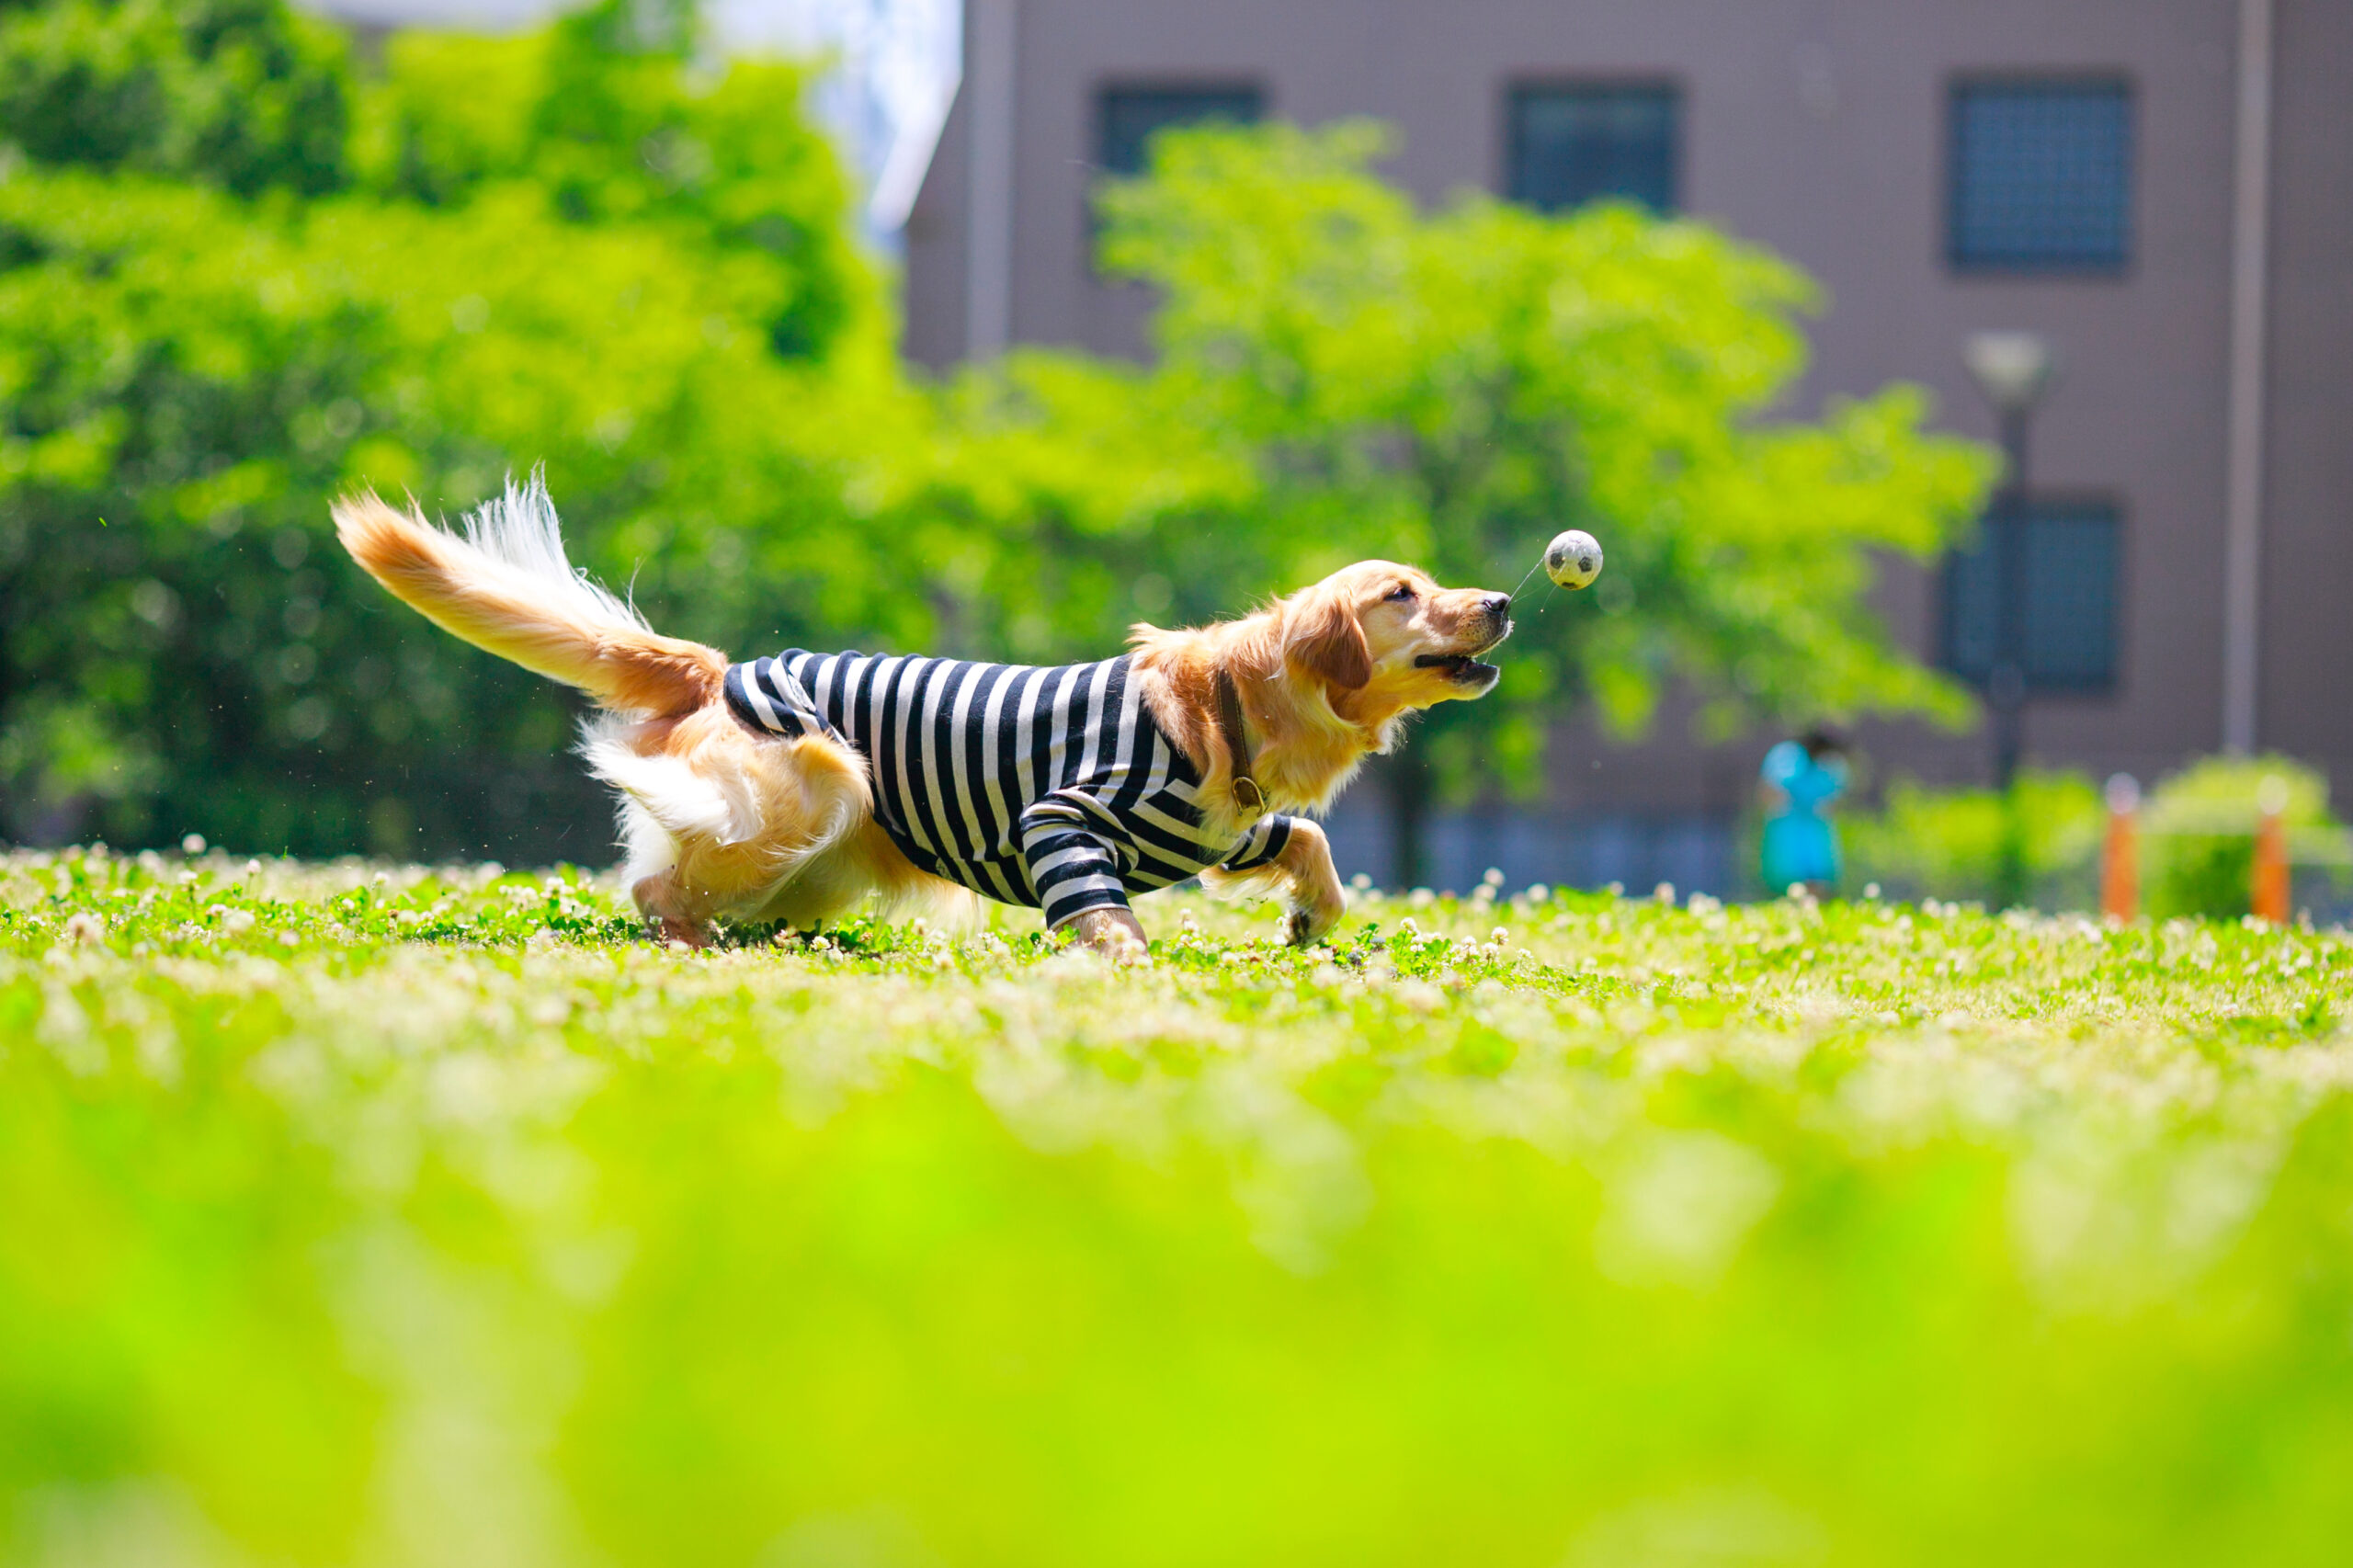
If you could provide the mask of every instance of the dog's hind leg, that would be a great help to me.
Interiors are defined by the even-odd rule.
[[[678,881],[675,867],[638,880],[630,889],[632,900],[649,922],[656,941],[682,943],[690,948],[702,949],[710,945],[711,934],[708,919],[695,913],[692,900]]]
[[[916,911],[952,927],[976,924],[978,901],[970,892],[913,866],[871,817],[862,813],[844,832],[798,866],[790,879],[777,887],[754,918],[782,923],[801,931],[813,931],[820,924],[843,917],[872,895],[883,917]]]

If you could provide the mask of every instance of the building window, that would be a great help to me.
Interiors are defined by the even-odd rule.
[[[1596,200],[1616,199],[1636,201],[1657,213],[1670,213],[1677,207],[1678,93],[1670,85],[1534,85],[1513,88],[1508,102],[1506,190],[1510,199],[1545,210],[1570,209]]]
[[[2016,524],[1996,517],[1986,519],[1973,548],[1949,555],[1945,571],[1944,664],[1952,672],[1982,686],[2001,660],[2005,602],[2004,535],[2006,528],[2023,524],[2023,613],[2019,626],[2024,679],[2029,690],[2096,693],[2114,687],[2119,613],[2119,522],[2115,508],[2102,502],[2030,502]]]
[[[1218,122],[1240,125],[1256,122],[1263,115],[1262,93],[1255,85],[1222,85],[1116,86],[1103,88],[1097,98],[1097,163],[1103,172],[1121,177],[1145,174],[1149,164],[1149,142],[1154,135],[1165,128]]]
[[[1951,99],[1949,253],[1953,267],[1965,271],[2120,272],[2128,263],[2132,124],[2130,91],[2120,81],[2069,83],[2021,82],[1961,84]]]

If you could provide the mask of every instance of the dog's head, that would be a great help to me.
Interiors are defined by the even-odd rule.
[[[1285,662],[1292,670],[1325,683],[1336,711],[1377,724],[1404,710],[1485,695],[1501,672],[1479,659],[1511,632],[1510,595],[1479,589],[1446,589],[1415,567],[1368,560],[1345,568],[1284,601],[1282,635]]]

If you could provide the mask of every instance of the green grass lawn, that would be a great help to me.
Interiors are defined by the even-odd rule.
[[[655,1565],[1464,1564],[2342,1563],[2353,1522],[2353,938],[2188,924],[2139,928],[1870,903],[1723,908],[1594,896],[1359,903],[1331,949],[1279,950],[1271,916],[1175,895],[1144,901],[1157,962],[1125,973],[1041,942],[1031,916],[966,937],[858,924],[820,943],[679,954],[642,944],[613,890],[582,876],[67,854],[0,858],[0,1557],[53,1564]]]

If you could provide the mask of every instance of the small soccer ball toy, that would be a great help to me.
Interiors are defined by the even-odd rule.
[[[1580,590],[1589,585],[1599,576],[1604,562],[1601,547],[1589,534],[1574,529],[1562,532],[1552,540],[1546,551],[1543,564],[1548,576],[1556,585],[1568,590]]]

